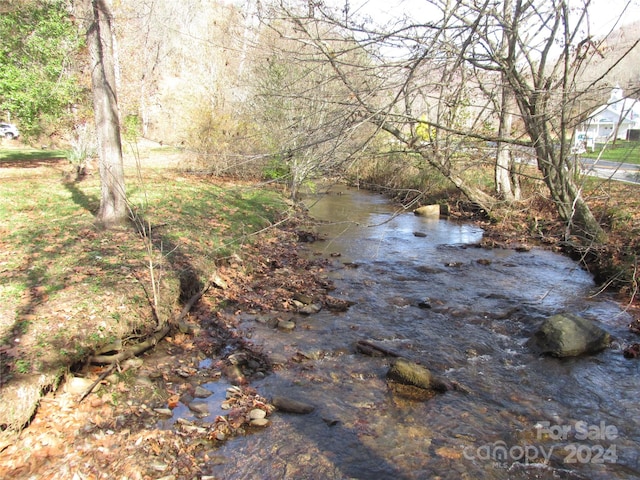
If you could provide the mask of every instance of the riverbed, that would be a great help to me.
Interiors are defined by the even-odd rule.
[[[520,478],[619,479],[640,478],[640,445],[639,362],[623,359],[621,347],[634,340],[626,327],[631,319],[614,300],[596,292],[591,276],[575,262],[559,254],[537,248],[520,250],[479,248],[483,233],[477,226],[441,218],[423,218],[399,209],[379,194],[339,186],[305,200],[324,240],[309,244],[306,254],[331,259],[327,275],[335,286],[334,296],[354,303],[345,313],[325,312],[295,318],[296,328],[289,332],[268,327],[248,314],[238,328],[275,362],[289,365],[252,384],[262,396],[284,395],[316,406],[310,415],[274,413],[269,428],[228,441],[218,453],[235,461],[203,466],[204,473],[226,479],[516,479]],[[595,320],[616,339],[612,347],[596,355],[562,360],[536,355],[526,342],[545,318],[559,312],[571,312]],[[468,392],[450,391],[419,402],[391,392],[385,377],[392,358],[364,356],[353,347],[360,340],[374,341],[465,387]]]

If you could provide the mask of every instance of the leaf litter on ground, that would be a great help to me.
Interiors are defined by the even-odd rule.
[[[193,380],[219,380],[230,363],[226,358],[239,352],[262,372],[269,369],[259,351],[233,329],[238,311],[293,311],[292,292],[326,293],[326,282],[317,280],[323,265],[298,258],[296,251],[295,221],[256,234],[293,213],[279,192],[257,188],[247,183],[227,184],[173,170],[143,172],[144,185],[129,186],[136,216],[152,229],[149,238],[140,237],[139,229],[126,227],[105,231],[94,226],[93,215],[98,206],[99,182],[95,175],[81,182],[66,181],[64,161],[29,170],[29,178],[23,178],[14,168],[0,172],[0,195],[14,200],[0,208],[0,229],[7,234],[0,237],[0,309],[0,392],[4,398],[0,410],[0,476],[15,478],[150,478],[180,472],[175,478],[192,478],[220,440],[269,423],[259,418],[255,427],[248,412],[262,408],[267,416],[273,408],[248,386],[243,372],[239,372],[241,385],[226,399],[230,415],[219,416],[208,428],[180,424],[173,428],[158,428],[159,415],[153,408],[175,408],[193,388]],[[156,328],[156,320],[151,312],[151,274],[160,281],[160,301],[167,316],[180,308],[178,300],[185,270],[200,287],[215,272],[215,284],[187,317],[188,334],[176,327],[160,345],[143,357],[143,366],[129,367],[120,365],[80,404],[77,392],[65,391],[65,377],[80,375],[92,380],[105,370],[85,364],[90,355],[117,341],[133,343]],[[199,367],[200,360],[217,357],[204,374]],[[186,378],[176,376],[176,362],[188,374]],[[7,408],[17,404],[31,405],[20,409]]]

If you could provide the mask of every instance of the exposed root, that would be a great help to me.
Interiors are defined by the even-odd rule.
[[[171,323],[166,323],[163,327],[144,341],[129,347],[117,353],[108,355],[99,355],[93,356],[89,359],[89,363],[100,365],[107,365],[116,364],[145,352],[156,345],[162,338],[164,338],[171,329]]]
[[[211,284],[207,283],[202,289],[195,294],[186,302],[178,316],[171,322],[166,322],[158,327],[154,334],[149,337],[144,341],[131,346],[117,353],[106,355],[95,355],[89,358],[89,363],[100,365],[110,365],[112,366],[104,371],[100,376],[83,394],[80,398],[79,402],[86,398],[96,385],[110,374],[120,362],[141,354],[157,345],[170,331],[173,325],[177,324],[183,320],[196,303],[209,288]]]

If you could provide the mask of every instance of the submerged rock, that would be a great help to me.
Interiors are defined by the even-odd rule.
[[[197,401],[193,401],[188,404],[188,408],[195,413],[201,415],[207,415],[209,412],[209,407],[207,403],[203,401],[195,400]]]
[[[406,385],[410,385],[427,390],[446,391],[452,389],[452,386],[442,379],[432,374],[430,370],[420,365],[402,358],[398,358],[392,365],[387,373],[387,379]]]
[[[294,330],[296,326],[295,322],[288,320],[282,319],[278,321],[277,328],[280,330],[286,331],[290,331]]]
[[[324,301],[326,306],[330,311],[337,312],[343,312],[348,310],[351,306],[356,303],[348,300],[336,298],[331,296],[326,296]]]
[[[636,359],[640,357],[640,344],[636,343],[635,343],[623,349],[623,356],[628,359]]]
[[[269,425],[270,421],[266,418],[261,418],[259,419],[252,419],[249,424],[252,426],[261,427],[265,427]]]
[[[200,386],[196,386],[193,395],[196,398],[207,398],[212,395],[211,391]]]
[[[153,411],[160,415],[169,417],[173,416],[173,412],[171,409],[167,408],[154,408]]]
[[[596,353],[608,347],[611,342],[611,338],[608,332],[599,327],[592,321],[571,313],[553,315],[546,320],[532,338],[530,344],[542,353],[558,357],[568,357]]]
[[[296,400],[289,398],[280,396],[276,396],[271,399],[271,404],[275,406],[277,410],[288,413],[305,414],[311,413],[315,410],[314,406],[301,401]]]
[[[321,311],[322,307],[322,305],[318,303],[313,303],[308,305],[304,305],[302,304],[298,306],[298,312],[301,314],[308,315],[312,315]]]

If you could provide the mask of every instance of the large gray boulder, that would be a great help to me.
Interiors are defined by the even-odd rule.
[[[599,327],[592,321],[570,313],[553,315],[543,322],[540,328],[534,335],[530,343],[542,353],[558,357],[569,357],[598,352],[608,347],[611,342],[611,338],[608,332]]]

